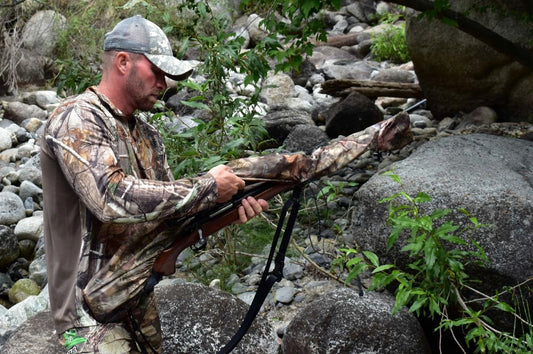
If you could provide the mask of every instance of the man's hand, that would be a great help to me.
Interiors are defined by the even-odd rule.
[[[230,200],[237,192],[245,187],[245,182],[233,173],[230,167],[225,165],[218,165],[207,172],[215,177],[218,189],[218,195],[217,202],[222,203]],[[252,197],[242,200],[242,205],[238,207],[239,220],[235,223],[245,223],[263,211],[268,210],[268,204],[265,200],[261,199],[258,200]]]
[[[268,210],[269,205],[265,200],[261,199],[256,199],[252,196],[242,200],[242,205],[238,209],[239,219],[235,224],[240,224],[245,223],[255,216],[260,214],[262,212]]]
[[[245,182],[240,178],[234,174],[229,166],[223,165],[218,165],[207,172],[215,178],[217,185],[218,190],[218,194],[217,203],[222,203],[230,200],[237,192],[245,187]]]

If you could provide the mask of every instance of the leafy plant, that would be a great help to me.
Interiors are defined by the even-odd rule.
[[[227,30],[227,18],[212,10],[208,3],[186,0],[177,7],[177,11],[187,14],[188,22],[177,22],[182,16],[165,17],[167,22],[166,29],[167,33],[179,33],[188,45],[194,45],[200,52],[203,62],[196,72],[204,78],[201,82],[186,81],[183,85],[198,94],[182,104],[207,112],[208,119],[196,120],[197,125],[188,131],[177,134],[166,134],[169,158],[175,175],[179,176],[195,174],[205,168],[242,156],[246,150],[258,151],[260,144],[268,135],[258,115],[258,105],[261,82],[272,68],[267,58],[273,58],[277,61],[276,70],[294,69],[298,70],[304,53],[310,54],[312,46],[306,39],[313,34],[325,35],[322,21],[314,16],[322,9],[323,1],[301,1],[280,3],[279,11],[291,20],[291,24],[279,22],[272,7],[260,25],[267,29],[270,34],[252,48],[246,51],[242,50],[244,38],[235,33]],[[250,89],[254,92],[247,97],[238,96],[228,91],[229,70],[243,75],[242,86]],[[146,1],[135,1],[135,3],[143,3],[146,7]],[[285,37],[278,37],[278,33],[282,33]]]
[[[270,57],[276,59],[275,70],[287,72],[291,70],[298,71],[303,60],[303,55],[312,55],[313,45],[309,39],[325,41],[327,38],[321,13],[326,9],[336,9],[340,8],[341,0],[297,0],[293,1],[283,1],[274,3],[277,7],[270,10],[260,24],[269,31],[269,35],[256,46],[263,52]],[[276,11],[286,18],[290,19],[290,22],[279,21],[279,19],[276,15]],[[278,34],[282,35],[283,39],[278,38]]]
[[[181,83],[182,87],[192,90],[196,95],[182,104],[205,112],[207,117],[195,120],[196,125],[180,133],[167,132],[165,136],[169,161],[175,176],[192,175],[229,160],[243,156],[245,149],[256,150],[257,146],[267,135],[266,130],[258,116],[258,98],[260,87],[256,82],[268,73],[269,67],[267,62],[253,52],[245,52],[241,50],[244,39],[232,33],[225,31],[225,19],[217,17],[207,4],[190,1],[183,1],[180,11],[187,11],[191,21],[182,28],[182,34],[196,44],[204,61],[197,71],[205,79],[199,82],[187,81]],[[250,97],[238,97],[229,91],[229,70],[245,74],[243,85],[252,85],[256,93]],[[199,26],[208,22],[209,26]]]
[[[56,64],[59,68],[59,72],[56,76],[54,80],[57,86],[56,90],[59,95],[68,96],[83,92],[90,86],[98,84],[102,74],[89,64],[76,59],[67,59],[65,60],[56,60]]]
[[[52,7],[67,18],[66,25],[58,34],[58,42],[55,49],[55,63],[59,73],[51,81],[51,85],[57,87],[56,92],[62,96],[67,96],[81,93],[87,88],[98,83],[101,77],[100,62],[102,51],[102,45],[105,32],[114,26],[116,18],[129,14],[125,12],[116,11],[118,1],[114,0],[110,2],[90,1],[78,1],[60,5]],[[97,26],[94,22],[97,17]]]
[[[388,25],[384,31],[373,35],[372,38],[371,52],[376,59],[376,60],[381,61],[388,60],[394,63],[404,63],[410,60],[405,35],[405,24],[402,23],[397,25]]]
[[[195,267],[188,268],[193,278],[206,284],[210,283],[215,278],[219,279],[222,289],[229,291],[228,280],[232,274],[242,274],[244,270],[249,264],[253,256],[266,256],[265,251],[266,247],[270,245],[272,241],[272,236],[275,229],[275,225],[266,221],[262,218],[255,218],[243,225],[234,225],[224,229],[212,237],[206,250],[216,261],[209,264],[200,263]]]
[[[525,282],[494,296],[488,296],[477,290],[472,286],[475,282],[467,272],[467,267],[470,263],[482,267],[489,262],[481,246],[472,240],[473,250],[464,250],[467,243],[459,236],[470,230],[477,230],[485,226],[463,209],[458,209],[469,218],[470,224],[462,227],[451,221],[445,221],[445,217],[451,213],[451,209],[438,209],[429,214],[422,213],[421,204],[431,201],[431,197],[421,191],[414,197],[406,192],[399,176],[389,171],[388,176],[401,185],[401,191],[379,202],[389,202],[389,214],[387,222],[392,227],[387,246],[389,250],[405,236],[405,244],[400,251],[408,254],[410,262],[403,270],[392,264],[380,264],[378,256],[370,251],[359,252],[354,249],[342,249],[343,254],[335,263],[348,269],[347,283],[358,277],[365,270],[371,270],[373,275],[371,290],[380,289],[391,285],[395,285],[395,302],[393,314],[405,306],[416,314],[440,319],[438,329],[453,331],[457,328],[464,328],[466,332],[465,340],[467,344],[472,345],[480,352],[526,352],[533,349],[533,325],[527,302],[522,302],[515,308],[502,300],[503,294],[516,294],[520,291],[532,292],[527,283],[533,282],[533,277]],[[514,316],[517,326],[516,333],[508,333],[494,329],[489,311],[503,311]],[[477,301],[466,301],[463,292],[472,292],[482,297]],[[460,309],[460,318],[454,318],[449,314]],[[525,297],[515,295],[515,299],[524,299]]]

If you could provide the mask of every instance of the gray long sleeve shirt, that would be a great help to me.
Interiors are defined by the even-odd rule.
[[[45,243],[47,260],[50,301],[57,332],[61,333],[70,328],[94,325],[93,317],[102,318],[140,291],[144,280],[137,274],[149,272],[152,260],[169,241],[170,235],[165,235],[163,220],[193,214],[201,209],[213,206],[217,197],[216,181],[208,174],[198,178],[173,180],[166,161],[165,151],[159,132],[138,116],[128,120],[95,86],[84,93],[65,102],[53,112],[46,125],[41,150],[41,162],[43,174]]]

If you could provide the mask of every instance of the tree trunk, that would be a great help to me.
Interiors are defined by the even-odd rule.
[[[419,84],[409,83],[388,82],[365,80],[352,80],[344,79],[342,80],[328,80],[322,84],[322,93],[337,97],[344,97],[354,91],[356,91],[372,99],[379,97],[390,97],[413,98],[423,98],[424,96]]]

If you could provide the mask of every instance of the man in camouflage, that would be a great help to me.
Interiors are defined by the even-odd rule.
[[[168,166],[160,133],[147,123],[141,111],[149,111],[166,85],[165,75],[178,81],[190,75],[192,68],[173,57],[169,41],[159,27],[138,15],[122,21],[105,36],[102,80],[98,86],[91,87],[84,93],[68,100],[55,110],[46,124],[41,151],[41,161],[43,173],[45,240],[51,308],[57,332],[67,351],[81,353],[121,353],[151,350],[159,353],[161,349],[161,333],[153,296],[144,292],[143,288],[156,256],[171,243],[175,234],[165,221],[186,216],[228,200],[244,186],[244,181],[233,173],[229,166],[219,165],[200,177],[174,180]],[[245,222],[269,207],[265,201],[248,198],[239,209],[239,222]]]
[[[291,182],[302,182],[334,173],[369,149],[390,150],[401,148],[411,141],[409,116],[405,113],[317,149],[311,155],[297,154],[288,155],[278,154],[236,160],[228,164],[215,167],[203,176],[173,181],[159,133],[134,111],[151,109],[161,91],[166,88],[165,75],[173,79],[184,79],[192,70],[173,56],[167,37],[155,24],[136,16],[119,23],[105,38],[102,82],[96,87],[92,87],[83,94],[64,103],[53,113],[46,125],[41,153],[45,204],[45,235],[50,301],[57,332],[68,350],[80,353],[115,353],[132,352],[149,348],[154,352],[161,351],[161,335],[153,293],[144,293],[144,286],[160,253],[170,245],[180,230],[180,225],[167,221],[188,216],[230,199],[244,184],[243,178],[285,180]],[[244,222],[268,208],[266,201],[248,198],[238,210],[238,222]]]

